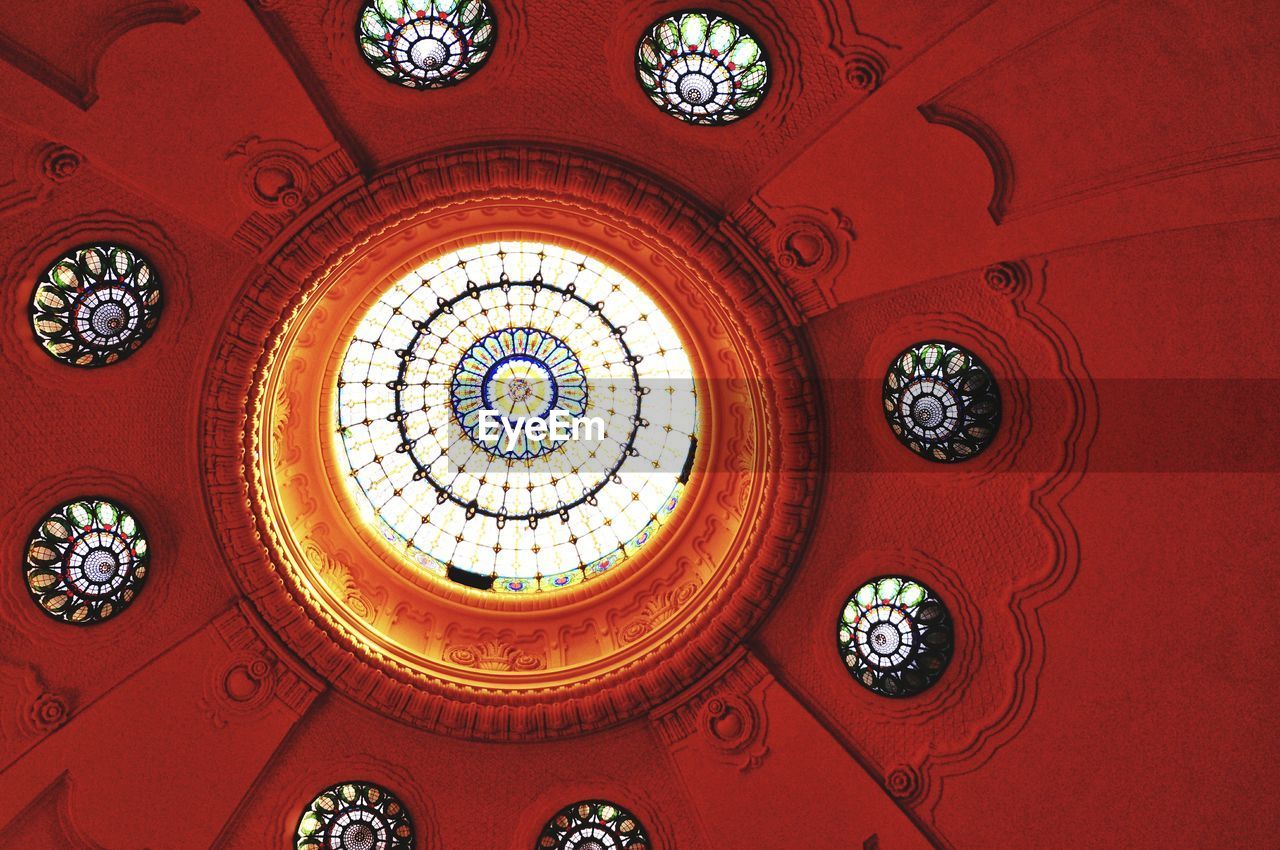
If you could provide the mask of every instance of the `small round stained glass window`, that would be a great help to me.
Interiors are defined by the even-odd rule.
[[[637,70],[640,84],[653,102],[667,113],[694,124],[715,125],[736,121],[756,109],[764,98],[769,84],[768,64],[762,46],[754,36],[734,20],[709,12],[689,11],[666,17],[656,22],[640,41],[637,56]]]
[[[350,491],[367,524],[418,568],[470,588],[505,593],[554,591],[597,578],[635,557],[657,537],[677,509],[691,474],[698,435],[698,402],[691,361],[669,317],[644,289],[601,259],[555,245],[529,242],[496,242],[451,252],[422,265],[384,293],[358,323],[337,377],[337,427]]]
[[[410,817],[397,797],[379,786],[367,783],[352,782],[333,786],[317,796],[306,808],[297,827],[296,850],[411,850],[414,845],[414,831]]]
[[[988,368],[975,355],[963,348],[948,342],[932,341],[912,346],[900,354],[890,368],[883,385],[883,406],[888,423],[900,442],[922,457],[940,463],[963,461],[974,457],[989,446],[997,433],[1001,416],[1001,401],[996,382]]]
[[[555,815],[544,829],[534,850],[650,850],[651,845],[643,827],[635,816],[621,807],[602,801],[585,801],[565,808]]]
[[[414,89],[435,89],[457,84],[476,72],[490,57],[496,38],[496,24],[492,9],[487,0],[371,0],[365,3],[359,20],[358,37],[363,56],[373,69],[392,82]]]
[[[139,524],[130,512],[109,500],[86,498],[65,503],[46,516],[35,528],[26,549],[25,570],[27,587],[33,598],[47,614],[64,622],[79,624],[97,623],[117,615],[131,603],[143,586],[148,573],[149,551],[147,540]]]
[[[951,659],[953,647],[953,633],[950,617],[944,604],[928,587],[912,579],[898,576],[884,576],[864,584],[846,602],[838,629],[838,644],[843,659],[853,677],[873,692],[890,697],[908,697],[924,691],[939,679]]]
[[[140,255],[126,248],[115,245],[99,244],[73,250],[57,260],[39,279],[33,296],[31,318],[35,336],[42,348],[55,359],[79,367],[107,366],[126,358],[139,348],[153,332],[159,320],[161,301],[160,283],[150,263]]]

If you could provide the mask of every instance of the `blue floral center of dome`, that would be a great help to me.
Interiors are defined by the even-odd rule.
[[[586,376],[579,358],[565,342],[550,333],[530,327],[502,329],[480,338],[467,349],[455,370],[451,386],[451,401],[456,421],[473,442],[491,455],[521,460],[539,457],[554,451],[563,442],[550,433],[543,439],[533,439],[524,428],[512,444],[507,438],[507,431],[514,431],[528,419],[549,419],[555,411],[575,419],[582,417],[587,408],[588,396]],[[485,429],[486,423],[502,425],[502,432],[495,440],[492,429]]]

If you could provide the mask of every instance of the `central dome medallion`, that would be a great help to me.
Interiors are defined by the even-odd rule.
[[[676,509],[693,465],[698,429],[698,402],[690,359],[674,327],[657,304],[636,283],[598,259],[576,251],[538,242],[493,242],[446,253],[409,272],[379,296],[358,323],[337,376],[336,415],[346,472],[363,520],[421,570],[476,589],[515,593],[563,589],[610,571],[640,551]]]
[[[817,491],[818,417],[807,350],[775,293],[779,285],[750,243],[693,200],[628,168],[557,151],[497,148],[446,153],[398,168],[341,195],[300,223],[245,285],[207,378],[205,490],[229,568],[264,621],[311,669],[353,700],[415,726],[485,740],[520,740],[586,732],[639,716],[693,683],[729,654],[769,608],[804,544]]]

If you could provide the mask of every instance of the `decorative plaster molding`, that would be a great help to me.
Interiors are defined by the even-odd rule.
[[[975,142],[989,162],[993,176],[993,194],[987,208],[993,220],[998,226],[1008,217],[1015,177],[1014,163],[1007,146],[993,128],[977,116],[957,107],[941,102],[942,94],[933,100],[919,107],[919,111],[928,122],[952,128],[962,133]]]
[[[53,731],[65,724],[74,712],[75,702],[72,696],[50,689],[33,664],[20,664],[0,659],[0,692],[6,693],[6,711],[0,713],[0,730],[4,741],[14,744],[20,741],[28,743]],[[8,758],[16,757],[19,753],[0,750],[0,770],[6,765]]]
[[[81,42],[76,49],[50,52],[36,36],[34,45],[26,42],[36,34],[6,32],[0,27],[0,58],[7,62],[83,110],[89,109],[98,99],[97,72],[102,58],[115,42],[131,31],[155,23],[185,24],[198,15],[198,9],[182,0],[137,0],[131,3],[101,3],[97,9],[78,8],[73,17],[83,29]],[[52,25],[62,27],[69,26],[61,17],[51,17]]]
[[[704,679],[674,701],[653,711],[651,717],[662,740],[670,748],[684,747],[692,737],[705,745],[716,758],[741,770],[747,770],[760,766],[768,752],[768,719],[765,707],[765,694],[774,679],[761,663],[743,649],[739,649]]]
[[[837,209],[825,210],[804,206],[777,207],[756,196],[735,214],[729,222],[746,231],[756,243],[766,248],[778,275],[787,285],[784,291],[793,306],[792,315],[798,314],[806,321],[833,309],[838,304],[834,283],[847,266],[856,236],[850,219]]]
[[[238,142],[226,155],[226,159],[240,161],[239,184],[242,196],[259,209],[241,224],[233,236],[235,242],[255,254],[263,252],[306,210],[357,176],[356,167],[344,149],[336,147],[324,152],[284,139],[264,140],[257,136],[250,136]]]
[[[764,615],[804,545],[817,493],[820,424],[808,351],[771,294],[780,286],[746,241],[722,239],[717,218],[680,194],[617,165],[562,151],[494,147],[451,152],[401,167],[342,195],[302,223],[242,291],[206,380],[203,414],[206,499],[233,573],[244,591],[286,644],[348,696],[414,725],[487,739],[544,737],[601,728],[646,710],[700,677]],[[462,589],[383,571],[379,557],[341,557],[345,544],[320,543],[328,555],[349,565],[351,581],[387,595],[372,626],[397,630],[396,645],[413,655],[393,658],[369,642],[366,617],[334,608],[332,580],[324,594],[294,571],[297,557],[276,526],[253,515],[265,492],[264,476],[283,472],[257,464],[245,438],[261,432],[257,413],[279,397],[255,387],[263,374],[276,374],[277,333],[291,322],[318,282],[365,292],[350,276],[395,274],[376,258],[422,251],[421,239],[446,240],[440,233],[492,232],[496,215],[543,229],[553,222],[626,251],[627,260],[674,280],[687,322],[704,310],[720,336],[701,341],[719,351],[717,369],[742,370],[741,385],[769,395],[751,404],[725,408],[719,418],[725,455],[747,465],[737,471],[751,486],[713,494],[719,508],[693,514],[675,539],[688,548],[641,571],[586,585],[582,600],[598,600],[574,614],[573,625],[547,603],[502,597],[477,604]],[[328,498],[318,480],[296,475],[285,480],[301,521],[325,523],[336,536],[348,521],[319,519],[314,500]],[[521,605],[520,627],[507,637],[496,632],[494,612]],[[724,564],[725,544],[736,533],[748,541]],[[736,435],[761,416],[764,432]]]
[[[290,653],[281,651],[275,640],[243,602],[214,619],[213,624],[217,633],[233,652],[230,659],[213,672],[203,705],[216,726],[222,727],[235,715],[256,712],[273,698],[278,699],[298,717],[302,717],[324,687],[311,673],[294,662]]]
[[[989,721],[976,730],[963,748],[947,753],[931,753],[920,767],[920,773],[930,775],[931,787],[922,803],[931,810],[936,808],[946,778],[974,772],[1019,734],[1034,711],[1045,654],[1044,630],[1040,619],[1042,607],[1064,594],[1074,581],[1080,562],[1079,534],[1064,507],[1064,501],[1082,480],[1099,421],[1097,389],[1085,364],[1081,346],[1067,325],[1044,302],[1048,261],[1017,260],[990,267],[981,274],[986,284],[1009,296],[1016,318],[1030,325],[1051,347],[1061,384],[1068,389],[1069,409],[1064,418],[1068,428],[1056,466],[1032,487],[1029,500],[1031,510],[1051,540],[1051,556],[1040,573],[1029,573],[1015,588],[1008,603],[1020,639],[1010,696]]]
[[[881,51],[885,49],[900,50],[900,46],[863,32],[859,29],[852,4],[833,0],[817,0],[830,35],[829,50],[842,67],[845,80],[851,87],[871,92],[880,87],[888,74],[888,63]]]

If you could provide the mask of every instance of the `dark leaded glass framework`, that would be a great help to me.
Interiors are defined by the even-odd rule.
[[[375,784],[351,782],[334,786],[321,793],[306,808],[297,827],[296,850],[411,850],[414,845],[414,832],[410,817],[396,796]]]
[[[1001,402],[996,382],[987,367],[972,353],[950,342],[930,341],[911,346],[897,357],[888,371],[883,388],[884,412],[891,428],[900,441],[918,455],[936,462],[958,462],[974,457],[990,445],[998,429],[1001,416]]]
[[[149,550],[147,541],[137,521],[127,510],[108,500],[86,498],[64,503],[44,518],[33,531],[26,552],[25,571],[28,590],[43,610],[59,621],[85,625],[100,622],[120,613],[131,603],[143,585],[148,572]]]
[[[725,124],[739,119],[756,109],[764,98],[769,84],[768,62],[760,42],[737,22],[711,12],[687,11],[658,20],[641,39],[637,53],[637,73],[644,91],[656,105],[668,113],[691,123],[709,125]]]
[[[585,801],[567,807],[556,814],[546,826],[535,846],[535,850],[649,850],[651,844],[643,827],[635,816],[621,807],[602,801]]]
[[[154,330],[159,320],[161,301],[160,283],[150,263],[140,255],[126,248],[114,245],[98,244],[75,249],[57,260],[39,279],[32,299],[31,314],[33,330],[41,347],[55,359],[78,367],[94,367],[112,364],[127,357],[140,347]]]
[[[337,423],[354,496],[365,521],[411,561],[431,573],[474,589],[516,593],[559,590],[610,572],[645,548],[676,510],[690,476],[697,443],[698,403],[691,362],[675,329],[658,304],[634,282],[597,259],[558,245],[515,242],[478,245],[435,258],[403,279],[370,308],[355,330],[337,381]],[[521,423],[554,419],[573,424],[574,432],[520,430]]]
[[[906,697],[920,693],[938,681],[950,660],[953,648],[953,633],[949,614],[943,602],[926,586],[912,579],[899,576],[883,576],[861,586],[846,602],[838,629],[838,644],[843,659],[854,678],[873,692],[890,697]]]
[[[358,25],[358,40],[365,59],[377,72],[393,82],[415,89],[435,89],[457,84],[477,71],[490,57],[496,38],[496,24],[491,6],[484,0],[372,0],[365,3]]]

